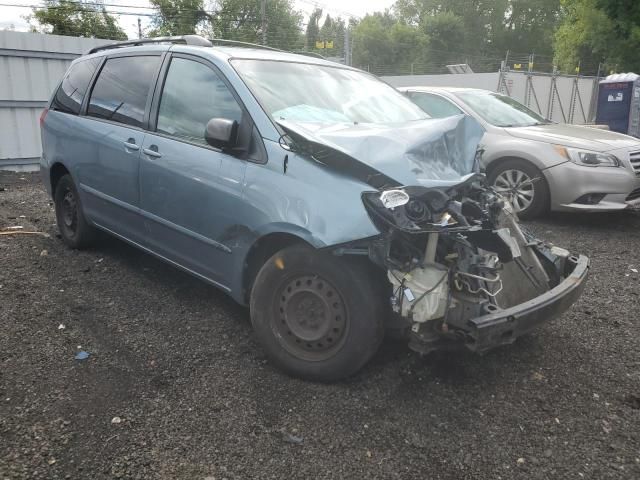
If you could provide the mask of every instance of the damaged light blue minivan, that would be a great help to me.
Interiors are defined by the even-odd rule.
[[[108,232],[228,292],[238,302],[249,305],[256,336],[273,363],[292,375],[327,381],[345,377],[359,370],[375,353],[387,329],[405,336],[411,349],[424,354],[438,349],[466,348],[480,353],[512,341],[565,310],[579,297],[588,273],[588,259],[541,241],[520,226],[509,202],[489,187],[479,170],[481,127],[468,116],[434,120],[391,87],[365,72],[303,55],[243,46],[216,46],[201,37],[187,36],[117,43],[98,48],[72,63],[41,117],[43,150],[41,176],[54,200],[62,240],[74,249],[90,246],[97,230]]]

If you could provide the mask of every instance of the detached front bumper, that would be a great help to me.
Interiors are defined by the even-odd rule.
[[[582,293],[588,275],[589,259],[581,254],[578,258],[572,257],[567,259],[565,275],[565,279],[555,287],[547,292],[527,302],[470,320],[468,324],[470,329],[468,333],[471,339],[466,345],[470,350],[481,353],[498,346],[513,343],[515,339],[529,332],[542,323],[560,315],[570,307]]]

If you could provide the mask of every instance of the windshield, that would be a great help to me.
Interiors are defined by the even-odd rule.
[[[486,121],[495,126],[502,127],[520,127],[551,123],[544,118],[510,97],[494,93],[488,92],[472,91],[474,92],[462,92],[457,94],[469,107]]]
[[[265,110],[275,121],[308,122],[329,124],[342,123],[365,123],[384,124],[411,121],[428,118],[422,110],[393,88],[383,82],[368,74],[343,68],[290,62],[234,59],[232,63],[241,77]]]

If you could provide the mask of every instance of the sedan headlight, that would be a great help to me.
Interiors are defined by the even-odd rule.
[[[556,145],[554,147],[558,153],[568,160],[580,165],[594,167],[600,166],[617,167],[621,166],[620,160],[614,155],[566,147]]]

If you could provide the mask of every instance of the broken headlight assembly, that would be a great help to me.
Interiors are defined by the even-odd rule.
[[[390,285],[390,303],[393,311],[410,336],[410,346],[419,352],[426,353],[460,341],[472,350],[483,351],[497,344],[510,343],[517,335],[517,329],[507,329],[496,338],[482,339],[473,323],[476,319],[499,314],[538,298],[558,286],[578,260],[566,251],[544,243],[522,228],[509,205],[487,185],[482,175],[472,175],[466,181],[452,187],[405,187],[379,192],[364,192],[362,199],[369,215],[381,233],[381,237],[369,245],[369,257],[386,271],[386,277]]]

